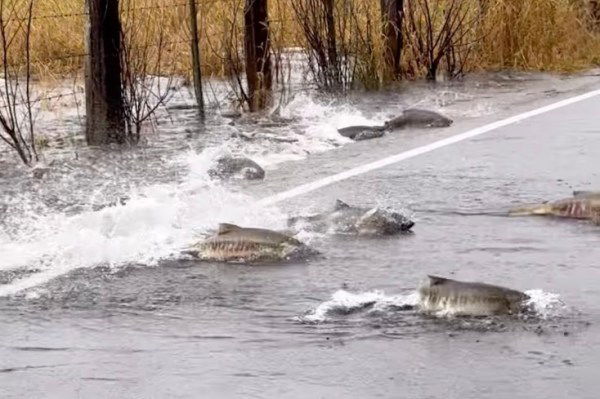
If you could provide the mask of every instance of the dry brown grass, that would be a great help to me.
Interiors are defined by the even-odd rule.
[[[85,52],[84,35],[85,23],[84,0],[45,0],[34,2],[31,40],[34,71],[46,77],[58,76],[70,73],[81,68]],[[162,47],[164,63],[161,70],[171,70],[186,76],[190,70],[190,53],[187,0],[121,0],[123,24],[125,32],[136,31],[132,47],[150,48],[155,47],[154,52],[158,51],[159,38],[163,37]],[[233,43],[240,43],[243,5],[243,0],[199,0],[198,5],[198,18],[201,28],[201,47],[204,73],[220,75],[225,73],[227,69],[224,55],[228,47]],[[276,45],[294,44],[293,33],[288,31],[286,21],[290,19],[288,9],[278,1],[271,1],[272,15],[273,38]],[[20,33],[12,44],[8,57],[11,65],[23,64],[22,50],[24,37]],[[22,7],[16,14],[4,15],[5,19],[9,19],[9,29],[20,30],[19,20],[26,17],[27,0],[17,0]]]
[[[483,37],[477,52],[479,62],[475,64],[483,68],[502,68],[506,67],[537,70],[571,71],[587,67],[600,61],[600,36],[587,29],[585,18],[585,1],[561,0],[496,0],[490,2],[483,15],[481,31]]]
[[[466,0],[481,8],[479,25],[470,34],[473,57],[466,70],[504,68],[508,67],[537,70],[570,71],[587,67],[600,61],[600,34],[589,31],[584,21],[582,7],[586,0]],[[32,39],[32,55],[35,73],[44,78],[59,77],[81,69],[84,51],[84,0],[35,0]],[[190,74],[190,60],[187,0],[121,0],[123,9],[135,7],[136,11],[123,11],[124,26],[128,29],[135,27],[137,34],[131,46],[156,46],[159,36],[163,35],[164,41],[161,70],[185,76]],[[199,15],[203,68],[205,75],[224,75],[230,72],[227,51],[241,51],[241,32],[243,0],[199,0]],[[352,27],[346,32],[346,39],[357,58],[357,73],[359,78],[373,80],[368,86],[377,86],[387,80],[383,61],[383,42],[380,33],[380,18],[379,1],[353,0],[354,13],[347,18]],[[269,0],[273,43],[274,49],[302,45],[303,41],[301,31],[294,18],[290,0]],[[21,37],[17,36],[8,55],[10,64],[23,63]],[[422,71],[414,65],[414,55],[408,46],[403,55],[403,66],[415,71],[410,77],[423,77]],[[4,16],[4,18],[23,18],[26,10],[23,6],[16,15]],[[148,51],[149,56],[156,56],[157,46],[154,52]],[[14,0],[21,4],[26,5],[27,0]],[[15,29],[18,25],[11,21],[11,27]]]

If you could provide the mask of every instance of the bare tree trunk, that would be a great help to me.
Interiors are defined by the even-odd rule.
[[[338,82],[341,80],[337,52],[336,31],[334,15],[334,0],[324,0],[325,10],[325,16],[327,35],[327,49],[329,61],[329,65],[332,70],[327,72],[332,74],[331,81]]]
[[[245,46],[245,55],[246,73],[248,85],[248,90],[249,106],[251,111],[263,109],[268,105],[271,98],[272,78],[270,52],[269,29],[267,0],[246,0],[244,12],[245,34],[244,44]]]
[[[119,16],[119,0],[86,0],[89,17],[88,35],[87,40],[88,53],[86,61],[86,140],[89,145],[103,145],[113,143],[126,143],[125,114],[122,90],[121,71],[121,38],[122,31]]]
[[[202,87],[201,62],[200,59],[199,40],[197,18],[196,0],[189,0],[190,14],[191,42],[191,47],[193,67],[193,71],[195,94],[201,118],[204,118],[204,103]]]
[[[395,79],[401,76],[401,54],[403,46],[403,39],[402,26],[404,14],[404,0],[381,0],[383,35],[385,39],[385,58],[386,64]]]

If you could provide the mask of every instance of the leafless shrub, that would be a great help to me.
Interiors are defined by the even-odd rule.
[[[587,0],[586,4],[581,8],[584,8],[584,17],[590,30],[597,32],[600,32],[600,0]]]
[[[170,43],[165,40],[164,28],[159,24],[150,25],[144,22],[144,9],[135,8],[135,0],[127,0],[122,3],[122,86],[125,112],[127,141],[131,144],[139,143],[143,126],[148,122],[154,121],[157,110],[165,104],[171,93],[175,74],[173,70],[163,71],[163,55],[168,52]]]
[[[292,60],[295,52],[287,47],[287,38],[291,33],[290,29],[294,27],[290,23],[290,19],[285,19],[287,14],[286,5],[283,1],[274,1],[274,10],[279,19],[270,19],[269,23],[270,33],[269,32],[270,41],[273,82],[273,104],[277,103],[276,110],[280,110],[282,106],[288,102],[293,96],[293,89],[291,84],[292,78]]]
[[[454,0],[416,0],[405,3],[405,16],[406,20],[404,26],[405,38],[413,54],[413,58],[416,64],[408,73],[418,75],[419,71],[414,69],[425,68],[427,79],[435,80],[437,76],[443,61],[445,60],[446,72],[450,78],[457,77],[463,73],[474,40],[471,34],[478,20],[478,13],[473,3],[468,1]]]
[[[336,4],[336,0],[299,0],[292,3],[296,19],[304,36],[308,58],[308,65],[316,83],[320,88],[328,90],[345,90],[353,83],[354,72],[346,40],[349,38],[348,32],[353,5],[351,1],[343,0]]]
[[[222,22],[222,28],[219,43],[214,42],[208,37],[209,48],[211,49],[213,56],[219,57],[225,67],[221,73],[228,79],[234,104],[241,108],[250,104],[250,98],[247,92],[242,78],[244,71],[243,45],[242,41],[243,33],[242,27],[243,7],[243,1],[239,0],[230,0],[231,6],[225,13],[224,11],[219,16]]]
[[[273,25],[269,19],[266,25],[268,29],[268,35],[265,29],[265,24],[259,21],[255,24],[250,22],[261,18],[261,15],[252,15],[247,11],[258,4],[258,0],[227,0],[227,6],[217,10],[216,18],[220,21],[221,28],[219,34],[207,35],[204,38],[208,44],[211,58],[217,56],[225,67],[220,73],[227,79],[230,88],[229,99],[236,108],[254,111],[262,110],[273,104],[277,91],[278,101],[282,101],[283,96],[287,93],[291,67],[289,60],[285,53],[285,35],[290,33],[284,30],[286,26],[280,19]],[[253,42],[266,44],[265,48],[252,48]],[[275,7],[279,8],[283,5],[279,2],[275,2]],[[255,76],[255,81],[249,81],[248,76]],[[207,26],[209,22],[205,22],[202,26]],[[249,72],[248,66],[254,69]],[[278,90],[272,89],[275,84]]]
[[[16,151],[21,160],[27,165],[31,165],[38,160],[38,154],[36,148],[34,130],[34,122],[31,93],[31,68],[30,43],[33,0],[29,0],[26,17],[17,14],[17,2],[0,0],[0,46],[2,50],[2,88],[0,88],[0,139],[6,143],[11,148]],[[10,66],[8,57],[9,51],[24,51],[25,55],[23,64]],[[24,48],[12,48],[15,38],[20,35],[25,35]]]
[[[347,16],[340,15],[337,20],[346,25],[344,29],[340,31],[340,37],[344,38],[345,57],[351,70],[352,86],[362,85],[365,89],[376,89],[380,88],[386,74],[385,59],[381,50],[384,46],[382,38],[381,21],[377,15],[373,15],[365,2],[347,1],[344,5],[343,11]]]

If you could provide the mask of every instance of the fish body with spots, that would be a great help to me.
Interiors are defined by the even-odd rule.
[[[509,216],[527,216],[531,215],[546,216],[551,216],[564,218],[581,219],[590,220],[600,225],[600,192],[594,191],[575,191],[572,197],[550,202],[538,204],[522,206],[514,208],[509,211]]]
[[[386,130],[392,130],[406,128],[434,128],[447,127],[453,124],[453,120],[443,115],[433,111],[414,108],[405,110],[400,116],[387,121],[384,125]]]
[[[477,282],[467,282],[429,275],[425,283],[418,288],[419,298],[419,307],[424,313],[443,314],[458,316],[477,316],[510,315],[521,313],[527,309],[526,303],[529,298],[527,294],[519,291],[499,286]]]
[[[414,222],[402,213],[387,209],[377,207],[371,208],[351,206],[340,200],[337,199],[333,210],[328,212],[309,216],[299,216],[288,218],[288,227],[311,230],[324,233],[328,232],[335,233],[361,235],[359,236],[380,235],[391,235],[409,231],[413,227]]]
[[[271,230],[259,228],[240,227],[236,225],[223,223],[219,225],[218,233],[194,245],[186,252],[201,260],[209,261],[247,263],[256,262],[268,262],[293,259],[314,253],[311,249],[299,240],[281,233]]]

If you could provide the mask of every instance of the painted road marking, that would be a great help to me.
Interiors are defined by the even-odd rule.
[[[296,187],[261,199],[258,203],[261,205],[271,205],[318,189],[341,181],[415,157],[486,133],[524,120],[545,113],[600,95],[600,89],[559,101],[555,103],[494,122],[432,143],[403,152],[332,175]]]

